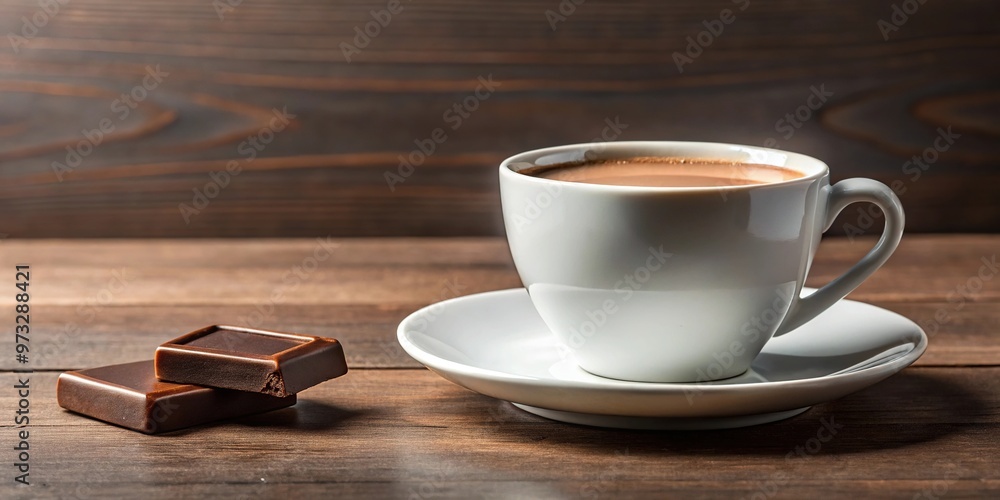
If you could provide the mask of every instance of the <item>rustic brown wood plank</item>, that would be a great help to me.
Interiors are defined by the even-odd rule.
[[[393,306],[368,305],[352,306],[331,306],[276,305],[273,309],[262,309],[255,306],[110,306],[91,309],[74,306],[36,306],[32,319],[32,367],[36,369],[78,369],[93,366],[97,358],[101,364],[113,364],[152,358],[154,350],[159,344],[188,332],[212,324],[229,324],[337,338],[343,343],[349,366],[353,368],[417,368],[422,366],[407,355],[396,341],[396,327],[403,318],[421,306],[414,304]],[[0,359],[0,371],[20,368],[11,356],[5,356]],[[0,348],[14,347],[4,338]]]
[[[401,349],[396,339],[396,327],[405,316],[427,303],[392,305],[313,305],[279,304],[267,309],[251,306],[218,305],[204,306],[103,306],[89,307],[42,305],[35,307],[32,328],[34,342],[32,364],[35,369],[78,369],[93,366],[96,358],[103,364],[114,364],[150,358],[157,345],[190,331],[212,324],[231,324],[339,338],[344,345],[349,365],[353,368],[417,368],[421,366]],[[921,325],[931,338],[928,350],[917,362],[917,366],[1000,366],[1000,317],[995,303],[970,303],[957,310],[955,303],[924,303],[874,302],[874,304],[902,314]],[[17,369],[17,363],[10,357],[1,357],[0,370]],[[935,320],[940,311],[946,311],[942,321]],[[10,346],[6,339],[0,346]],[[440,298],[451,298],[447,292]]]
[[[866,1],[793,3],[770,0],[709,2],[587,2],[553,27],[545,15],[560,3],[433,0],[410,3],[350,62],[341,49],[385,2],[303,0],[292,6],[274,0],[243,2],[219,16],[210,1],[144,2],[141,9],[118,0],[74,0],[22,43],[0,45],[0,212],[7,215],[0,230],[21,237],[141,237],[402,236],[501,235],[495,166],[504,156],[538,147],[587,141],[600,135],[607,119],[617,117],[628,126],[618,139],[703,140],[776,146],[817,156],[832,165],[834,179],[860,175],[900,183],[910,231],[987,232],[1000,230],[998,115],[1000,70],[990,63],[1000,56],[997,3],[981,0],[925,3],[885,40],[876,23],[893,15],[890,4]],[[240,160],[244,169],[200,215],[186,223],[177,209],[231,160]],[[384,176],[437,127],[448,129],[448,138],[406,181],[390,191]],[[116,129],[60,182],[51,167],[105,117]],[[674,59],[723,8],[735,9],[736,19],[680,72]],[[286,108],[296,117],[251,163],[238,147],[265,126],[272,108]],[[474,92],[480,76],[490,75],[501,85],[453,131],[442,113]],[[919,178],[905,169],[906,161],[930,147],[942,126],[962,135]],[[170,74],[126,117],[112,107],[115,99],[140,84],[150,65]],[[42,11],[35,0],[1,0],[0,33],[22,33],[22,19]],[[803,105],[816,85],[834,94],[791,134],[777,122]]]
[[[950,365],[1000,365],[1000,311],[996,303],[924,303],[910,304],[894,302],[877,302],[873,304],[898,313],[917,323],[929,337],[929,348],[916,364],[941,366]]]
[[[303,278],[284,281],[284,276],[323,246],[314,241],[27,241],[7,240],[0,248],[3,266],[29,260],[33,266],[32,300],[37,368],[60,369],[89,367],[97,357],[105,363],[124,362],[149,357],[156,344],[211,323],[226,323],[339,337],[345,344],[352,367],[418,367],[395,343],[395,327],[406,314],[436,301],[477,292],[520,286],[504,242],[496,238],[449,240],[336,240],[333,256]],[[982,290],[964,296],[957,293],[982,265],[977,256],[997,248],[997,236],[938,237],[910,236],[887,265],[850,297],[893,310],[919,323],[932,339],[927,354],[917,363],[929,365],[1000,365],[1000,347],[996,335],[1000,320],[996,307],[1000,280],[985,280]],[[811,275],[810,284],[821,285],[858,259],[872,243],[868,240],[827,239],[822,246]],[[14,360],[3,358],[1,369],[14,369]],[[4,308],[0,319],[12,321],[12,311]],[[8,304],[13,297],[4,295],[0,300]]]
[[[294,490],[402,496],[421,491],[452,498],[490,493],[564,497],[605,493],[651,497],[668,490],[704,495],[711,491],[749,496],[778,478],[788,478],[774,491],[784,497],[818,489],[840,498],[880,494],[909,496],[937,484],[956,496],[992,496],[1000,484],[1000,460],[995,452],[1000,424],[1000,368],[911,368],[865,391],[815,408],[796,418],[773,424],[729,431],[656,433],[597,429],[551,422],[519,411],[508,404],[460,389],[426,370],[356,370],[344,377],[304,392],[295,408],[159,436],[145,436],[65,412],[54,405],[54,373],[32,374],[32,475],[39,491],[52,496],[72,496],[84,482],[83,496],[112,496],[117,492],[149,491],[152,498],[186,495],[273,495]],[[810,444],[826,421],[838,426],[836,434],[826,443]],[[27,493],[6,481],[1,490],[8,497]],[[0,406],[10,408],[15,402],[10,391],[2,391]],[[2,373],[0,379],[5,387],[14,383],[14,374]]]
[[[1000,262],[1000,237],[993,235],[967,236],[935,235],[911,235],[904,235],[900,246],[887,263],[853,292],[848,298],[866,301],[898,302],[932,301],[946,301],[953,304],[981,301],[995,301],[1000,299],[1000,283],[997,266]],[[810,286],[819,287],[839,276],[870,250],[875,240],[867,238],[826,238],[820,246],[806,282]]]
[[[271,241],[265,240],[182,241],[166,240],[130,241],[53,241],[7,240],[0,249],[1,265],[31,260],[36,270],[34,304],[70,305],[107,298],[110,287],[122,290],[103,302],[119,305],[254,305],[271,303],[304,304],[425,304],[438,300],[449,289],[451,296],[521,286],[503,239],[459,239],[454,242],[416,239],[334,240],[336,248],[327,253],[316,240]],[[890,261],[850,296],[855,300],[889,302],[914,301],[962,303],[1000,300],[1000,280],[990,266],[1000,250],[1000,236],[954,236],[908,235]],[[828,239],[822,244],[806,284],[819,287],[851,267],[872,245],[873,239]]]
[[[498,238],[330,238],[327,234],[305,239],[269,239],[235,240],[220,239],[152,240],[125,239],[113,240],[25,240],[13,238],[4,241],[0,247],[0,255],[29,258],[38,266],[67,268],[90,267],[107,268],[113,264],[132,269],[193,268],[210,268],[222,270],[242,268],[269,269],[287,269],[298,265],[318,251],[325,257],[329,248],[331,258],[318,264],[325,266],[377,266],[392,267],[463,265],[474,267],[513,267],[505,240]],[[973,246],[989,242],[971,235],[968,240]]]
[[[208,268],[188,268],[182,272],[175,269],[126,269],[123,275],[128,285],[113,297],[115,304],[138,305],[268,304],[272,302],[308,304],[392,304],[421,302],[426,298],[442,296],[443,291],[453,288],[470,293],[521,286],[518,277],[511,270],[453,265],[455,266],[401,268],[372,266],[322,267],[304,275],[308,278],[297,279],[293,271],[271,268],[241,268],[237,271]],[[49,272],[39,266],[34,269],[39,279],[35,284],[36,304],[72,305],[78,303],[81,297],[98,297],[103,289],[113,287],[114,269],[57,268]]]
[[[632,481],[626,485],[616,484],[613,464],[605,471],[597,471],[587,480],[562,480],[540,481],[521,480],[499,481],[444,481],[431,472],[425,479],[416,478],[389,482],[348,482],[336,481],[313,483],[231,482],[224,484],[189,483],[165,488],[161,485],[143,498],[211,497],[270,498],[293,496],[317,497],[330,495],[355,498],[425,498],[465,500],[469,498],[607,498],[626,495],[630,498],[647,499],[662,499],[665,494],[687,498],[748,498],[752,495],[772,493],[771,498],[804,498],[822,492],[823,498],[840,499],[854,499],[860,495],[884,498],[918,498],[944,491],[950,498],[978,498],[992,496],[1000,487],[1000,482],[992,480],[962,479],[946,472],[941,479],[909,480],[839,480],[834,484],[797,478],[794,483],[786,482],[776,489],[774,481],[762,480],[730,481],[724,484],[712,481]],[[83,498],[89,493],[98,492],[108,497],[126,497],[134,493],[137,484],[108,483],[93,488],[82,485],[70,494]],[[11,498],[33,498],[15,495]]]

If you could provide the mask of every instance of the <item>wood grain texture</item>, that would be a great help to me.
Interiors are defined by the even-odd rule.
[[[396,326],[406,315],[432,302],[468,294],[521,286],[504,240],[497,238],[431,239],[351,239],[313,240],[10,240],[0,248],[1,263],[25,260],[33,265],[34,330],[43,340],[34,365],[41,370],[90,367],[92,353],[99,350],[106,364],[143,359],[161,342],[216,322],[336,337],[344,342],[351,366],[365,368],[419,368],[396,344]],[[870,302],[913,319],[931,335],[931,346],[918,364],[940,366],[1000,365],[1000,346],[996,333],[1000,328],[1000,278],[981,281],[981,289],[961,289],[977,283],[980,269],[1000,252],[1000,236],[927,236],[908,236],[888,264],[851,295],[852,299]],[[823,242],[810,274],[809,285],[821,286],[855,263],[871,247],[873,239],[829,238]],[[327,247],[330,255],[309,272],[309,258]],[[0,370],[16,368],[13,359],[0,358]],[[13,297],[3,296],[0,304],[9,304]]]
[[[877,22],[890,19],[892,2],[752,1],[679,2],[590,0],[553,26],[545,14],[560,2],[409,1],[350,62],[342,50],[387,2],[303,0],[291,7],[275,0],[244,2],[217,12],[212,2],[154,0],[138,6],[117,0],[72,0],[36,30],[24,25],[41,11],[36,0],[0,0],[0,34],[24,37],[0,45],[0,214],[0,231],[18,237],[484,236],[502,234],[495,167],[505,156],[532,148],[593,140],[614,119],[627,125],[617,140],[703,140],[775,146],[816,156],[831,164],[834,179],[863,175],[898,184],[911,232],[987,232],[1000,230],[1000,92],[1000,36],[998,4],[985,0],[926,2],[885,40]],[[674,58],[724,9],[734,10],[735,20],[680,72]],[[392,190],[385,176],[438,127],[449,137]],[[199,213],[184,220],[178,205],[193,204],[196,190],[211,192],[212,172],[223,171],[231,160],[241,169]],[[268,129],[275,108],[296,115],[252,158],[244,142]],[[933,145],[940,127],[961,135],[922,170],[906,163]],[[445,113],[474,94],[482,76],[500,84],[459,122]],[[797,128],[786,118],[806,104],[815,86],[833,94]],[[73,160],[65,148],[89,150],[74,168],[57,176],[52,165]],[[79,145],[104,119],[111,128],[94,148]],[[147,90],[142,81],[156,67],[164,76]],[[132,108],[121,104],[123,92],[144,97]],[[848,215],[832,228],[836,234],[857,217]]]
[[[502,238],[432,239],[321,239],[290,240],[7,240],[0,247],[0,256],[31,261],[36,267],[36,305],[69,305],[85,303],[124,305],[245,305],[288,304],[371,305],[428,304],[446,297],[520,286],[506,243]],[[867,301],[968,302],[1000,300],[1000,282],[987,273],[978,288],[962,292],[987,264],[995,262],[1000,248],[1000,237],[993,235],[941,236],[906,236],[888,264],[858,288],[850,297]],[[872,238],[827,238],[821,245],[807,281],[808,286],[822,286],[854,265],[875,243]],[[0,296],[0,303],[14,299]]]
[[[571,498],[753,497],[803,498],[822,490],[824,497],[995,497],[1000,491],[1000,336],[1000,281],[978,270],[1000,247],[1000,236],[908,236],[889,263],[851,297],[893,310],[920,323],[930,335],[930,346],[917,365],[872,387],[783,422],[735,430],[704,432],[638,432],[598,429],[555,423],[523,412],[506,403],[459,388],[416,364],[395,344],[395,324],[410,311],[445,298],[520,284],[501,238],[274,240],[8,240],[0,243],[0,268],[32,264],[32,336],[35,373],[31,374],[31,474],[36,483],[27,489],[0,482],[2,498],[217,497],[264,498],[311,496],[434,498],[518,497]],[[344,342],[351,373],[303,392],[294,408],[156,436],[142,435],[60,410],[55,401],[55,378],[63,370],[150,358],[157,343],[217,321],[337,337]],[[829,238],[814,261],[811,283],[822,284],[850,265],[872,245],[872,239]],[[305,264],[318,248],[331,248],[331,254],[294,286],[282,281],[283,274]],[[12,324],[12,293],[0,294],[0,324]],[[0,386],[16,384],[11,359],[1,356]],[[13,390],[0,390],[0,411],[7,415],[19,404]],[[831,421],[839,426],[836,436],[816,448],[818,431]],[[962,296],[950,294],[978,277],[983,286]],[[0,434],[15,436],[11,419],[3,419]],[[280,300],[267,301],[275,287],[285,290]],[[1,352],[12,352],[9,337],[0,342]]]
[[[109,306],[98,309],[94,320],[76,306],[37,306],[33,329],[39,337],[33,362],[34,368],[49,370],[82,369],[94,365],[94,352],[101,352],[101,364],[116,364],[148,358],[159,344],[188,332],[212,324],[228,324],[338,338],[344,345],[349,366],[353,368],[420,368],[420,364],[406,354],[396,340],[398,323],[407,315],[428,304],[415,303],[389,306],[278,305],[267,315],[255,306]],[[912,304],[874,301],[870,303],[906,316],[921,325],[931,338],[928,350],[915,364],[920,366],[1000,366],[1000,316],[997,302],[969,303],[957,311],[955,304],[944,302],[922,302]],[[0,370],[17,369],[17,363],[11,358],[3,356],[0,360]],[[945,321],[938,321],[934,318],[941,311],[947,311]],[[123,334],[123,326],[127,324],[127,334]]]
[[[34,373],[32,458],[39,484],[31,488],[45,496],[100,498],[141,493],[145,497],[234,496],[272,498],[294,495],[466,498],[484,496],[550,498],[639,497],[660,498],[666,493],[747,497],[762,489],[790,498],[820,489],[828,497],[846,498],[860,494],[910,497],[926,488],[945,488],[955,496],[986,495],[1000,487],[1000,460],[995,453],[1000,426],[1000,368],[913,368],[865,391],[822,405],[786,422],[735,430],[711,432],[644,432],[605,430],[555,423],[523,412],[505,403],[458,388],[426,370],[355,370],[343,378],[303,392],[296,407],[160,436],[145,436],[66,412],[54,405],[55,373]],[[830,440],[804,457],[794,454],[818,435],[824,420],[840,427]],[[1,487],[5,498],[29,497],[6,482]],[[8,391],[1,391],[0,408],[15,404]],[[0,380],[6,387],[14,383],[14,374],[3,373]],[[12,431],[5,421],[0,430]]]

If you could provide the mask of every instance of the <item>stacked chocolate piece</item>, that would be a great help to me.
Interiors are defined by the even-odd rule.
[[[318,383],[346,374],[347,367],[342,345],[334,339],[225,326],[209,326],[160,345],[156,350],[155,359],[64,373],[58,378],[57,395],[59,405],[65,409],[148,434],[165,432],[218,420],[264,412],[295,405],[297,393]]]

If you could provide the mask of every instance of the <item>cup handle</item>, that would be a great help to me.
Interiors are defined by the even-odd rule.
[[[875,180],[863,178],[844,179],[832,186],[828,199],[824,232],[828,230],[842,210],[851,204],[859,202],[870,202],[880,207],[885,217],[885,226],[882,236],[874,247],[857,263],[846,272],[807,297],[794,299],[788,314],[774,336],[783,335],[803,325],[840,300],[857,287],[875,271],[884,264],[897,247],[902,235],[905,219],[902,207],[898,198],[890,188]]]

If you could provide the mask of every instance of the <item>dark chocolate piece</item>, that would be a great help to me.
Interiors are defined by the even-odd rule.
[[[282,398],[261,394],[160,381],[155,377],[153,360],[143,361],[62,373],[57,382],[57,403],[65,409],[137,431],[150,434],[165,432],[218,420],[254,414],[290,406],[296,404],[296,396],[292,395]]]
[[[319,383],[346,374],[347,367],[342,346],[337,340],[313,336],[290,334],[226,326],[209,326],[160,345],[155,353],[156,375],[162,380],[261,393],[277,396],[294,394]]]

